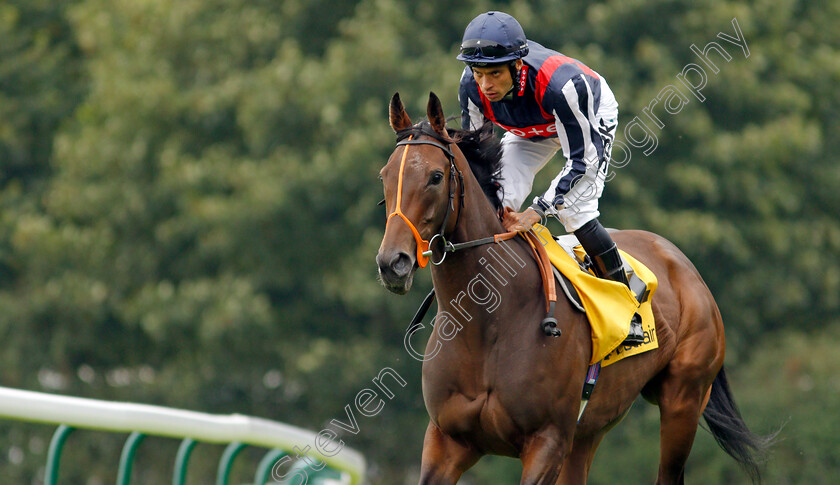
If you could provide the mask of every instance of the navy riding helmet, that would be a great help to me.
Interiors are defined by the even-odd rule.
[[[457,60],[463,61],[469,65],[478,67],[509,62],[526,56],[529,50],[524,31],[515,18],[503,12],[495,11],[489,11],[478,16],[470,22],[465,31]]]

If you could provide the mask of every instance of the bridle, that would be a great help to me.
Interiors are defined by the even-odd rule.
[[[451,214],[456,209],[454,204],[456,176],[460,192],[456,219],[453,227],[457,227],[464,204],[464,181],[462,172],[457,168],[454,156],[449,146],[452,142],[430,129],[428,124],[422,123],[398,132],[396,147],[405,146],[401,159],[397,190],[397,200],[395,210],[387,217],[386,226],[394,216],[398,216],[409,226],[415,239],[417,247],[417,264],[422,269],[431,261],[433,265],[440,265],[445,260],[447,253],[491,243],[498,243],[515,237],[518,233],[514,231],[460,243],[453,243],[447,240],[444,233]],[[449,195],[446,212],[440,230],[428,241],[423,239],[416,227],[401,210],[402,187],[405,163],[410,145],[432,145],[442,150],[450,162]],[[530,239],[544,281],[551,284],[546,286],[547,314],[540,325],[548,336],[560,337],[561,332],[556,326],[557,322],[553,315],[556,301],[553,276],[548,261],[549,269],[540,265],[540,250],[545,251],[536,240],[536,236],[531,232],[525,237]],[[433,288],[423,302],[412,320],[411,329],[424,316],[434,298],[435,291]],[[439,260],[435,261],[432,245],[437,237],[442,242],[442,255]],[[414,135],[426,135],[433,140],[422,140],[414,139]],[[546,255],[542,260],[547,261]]]
[[[459,206],[456,217],[455,226],[457,225],[464,202],[464,188],[463,175],[456,165],[454,155],[448,146],[451,142],[443,138],[423,124],[399,132],[396,147],[405,146],[400,165],[397,192],[397,201],[395,210],[388,217],[386,224],[395,216],[399,216],[410,228],[417,244],[417,262],[419,267],[424,268],[430,260],[433,265],[439,265],[444,261],[447,252],[454,251],[454,245],[447,240],[444,234],[450,217],[455,208],[454,201],[455,195],[456,173],[457,175],[457,184],[460,188],[459,201]],[[445,215],[440,230],[428,241],[421,237],[416,227],[401,210],[402,187],[405,163],[410,145],[429,145],[437,147],[444,152],[450,163],[449,198]],[[443,245],[443,255],[437,262],[432,258],[433,252],[432,245],[438,237]],[[422,140],[414,139],[414,135],[426,135],[434,140]]]
[[[410,128],[398,131],[398,136],[396,146],[405,146],[400,165],[397,193],[397,204],[395,210],[388,217],[388,222],[395,214],[405,221],[411,230],[417,244],[417,263],[420,268],[424,268],[431,259],[432,265],[439,265],[445,260],[447,253],[491,243],[496,243],[513,238],[517,233],[509,232],[460,243],[452,243],[446,239],[445,232],[450,215],[456,209],[454,205],[456,173],[458,185],[460,189],[458,209],[454,226],[457,226],[461,211],[464,206],[464,181],[462,173],[455,164],[455,158],[449,146],[452,142],[443,138],[437,133],[430,129],[426,123],[421,123]],[[409,145],[430,145],[441,149],[447,157],[450,163],[450,169],[449,200],[447,206],[447,211],[440,229],[428,242],[422,238],[415,226],[404,214],[401,210],[402,186],[405,163]],[[432,244],[439,238],[442,245],[442,255],[439,260],[432,259],[434,250]],[[414,135],[426,135],[434,140],[421,140],[413,139]]]

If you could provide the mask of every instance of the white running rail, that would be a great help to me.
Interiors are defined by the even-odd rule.
[[[335,450],[342,446],[337,443],[327,443],[324,437],[310,431],[274,421],[239,414],[217,415],[144,404],[107,401],[58,395],[0,387],[0,416],[17,420],[59,425],[64,424],[72,427],[112,432],[133,432],[173,438],[190,438],[202,442],[223,444],[237,442],[260,447],[290,450],[296,447],[302,450],[308,446],[313,459],[322,460],[331,468],[349,475],[351,485],[360,485],[364,479],[366,463],[364,458],[358,451],[345,447],[332,457],[321,456],[315,449],[316,438],[323,449]]]

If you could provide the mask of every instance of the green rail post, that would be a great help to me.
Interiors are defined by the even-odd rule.
[[[240,442],[232,442],[225,449],[219,463],[216,485],[228,485],[229,477],[235,457],[248,445]]]
[[[272,449],[265,455],[258,465],[254,480],[254,485],[264,485],[269,479],[274,466],[280,459],[289,454],[287,451],[276,449]]]
[[[58,480],[60,460],[64,444],[69,435],[75,429],[63,424],[58,427],[54,433],[49,446],[44,485],[56,485]]]
[[[215,485],[226,485],[231,481],[232,465],[240,451],[247,446],[260,447],[263,457],[256,480],[271,483],[278,465],[310,466],[312,459],[293,460],[288,451],[282,451],[292,441],[297,442],[319,438],[314,432],[279,422],[240,414],[218,415],[146,404],[124,403],[16,389],[0,386],[0,418],[52,425],[52,433],[43,474],[43,485],[57,485],[60,481],[60,467],[64,448],[70,446],[69,435],[78,429],[120,434],[126,440],[121,451],[119,469],[116,477],[117,485],[129,485],[137,451],[147,435],[181,440],[174,468],[170,470],[173,485],[183,485],[187,482],[188,464],[195,445],[200,442],[227,446],[218,464]],[[331,468],[349,476],[354,485],[359,485],[365,476],[365,458],[358,451],[346,449],[344,455],[324,458]],[[316,471],[309,468],[294,468],[298,475],[321,478],[334,471]],[[6,484],[0,476],[0,485]],[[254,473],[253,467],[247,473]]]
[[[188,461],[190,457],[191,453],[197,442],[190,438],[185,438],[181,443],[178,450],[174,470],[173,481],[173,485],[184,485],[186,478]]]
[[[130,481],[134,458],[137,449],[145,437],[145,435],[135,431],[131,433],[126,441],[122,451],[119,466],[117,482],[117,485],[129,485]]]

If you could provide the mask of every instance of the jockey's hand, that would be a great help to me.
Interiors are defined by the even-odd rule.
[[[507,231],[525,232],[531,229],[534,224],[540,222],[541,218],[537,212],[530,208],[528,208],[523,212],[519,213],[509,209],[504,214],[502,220],[503,225]]]

